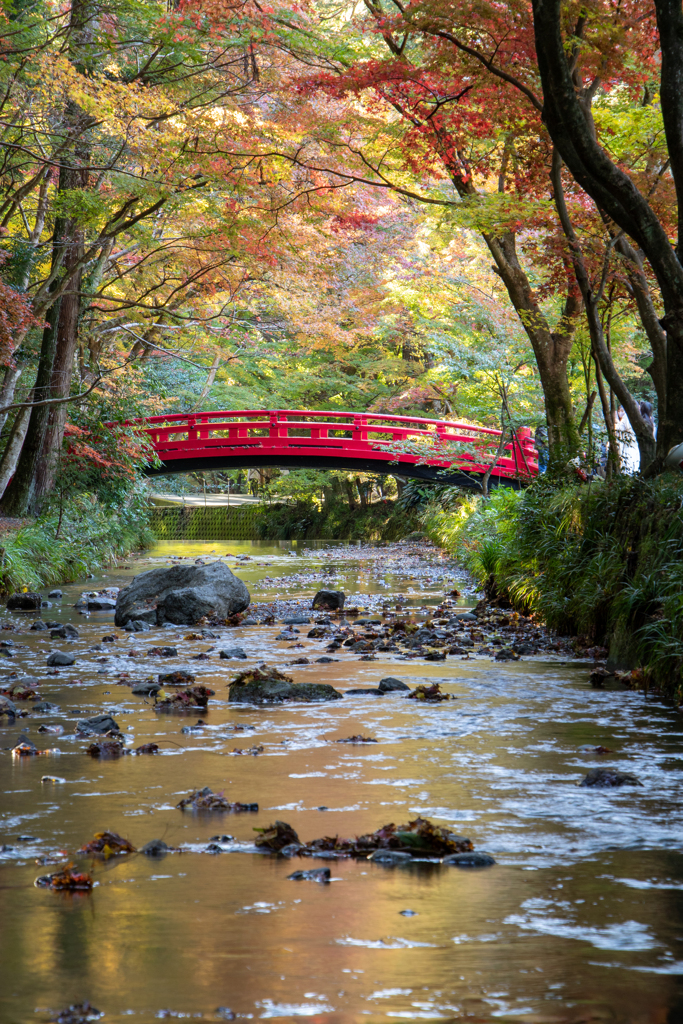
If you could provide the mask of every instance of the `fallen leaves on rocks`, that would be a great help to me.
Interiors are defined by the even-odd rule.
[[[92,840],[81,847],[80,852],[93,855],[101,855],[104,859],[123,854],[136,852],[136,848],[128,841],[115,832],[105,831],[97,832]]]
[[[326,836],[303,844],[294,829],[287,823],[279,821],[265,829],[254,829],[258,833],[255,844],[258,848],[285,855],[346,857],[365,857],[379,850],[396,851],[407,856],[439,858],[450,854],[471,852],[474,848],[471,840],[423,818],[419,817],[404,825],[387,824],[375,832],[348,839]]]
[[[128,753],[122,740],[116,739],[102,739],[90,744],[86,751],[87,754],[93,757],[110,758],[116,758]]]
[[[440,684],[437,683],[430,686],[424,685],[418,686],[407,695],[407,699],[412,699],[432,703],[436,703],[456,699],[452,694],[443,693],[440,689]]]
[[[176,806],[180,809],[238,812],[247,812],[258,811],[258,803],[229,802],[222,792],[214,793],[208,786],[202,789],[194,791],[180,801]]]
[[[37,878],[34,884],[38,887],[47,888],[54,890],[79,891],[90,891],[93,886],[93,879],[88,873],[76,871],[71,864],[67,864],[57,872]]]
[[[188,708],[206,708],[210,697],[216,692],[202,685],[196,685],[183,690],[167,694],[164,690],[157,691],[156,698],[155,710],[180,710]]]

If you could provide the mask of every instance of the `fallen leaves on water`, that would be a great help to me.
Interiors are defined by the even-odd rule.
[[[93,855],[102,855],[105,859],[122,854],[136,852],[136,848],[127,840],[116,833],[109,831],[95,833],[94,839],[82,846],[80,852]]]
[[[93,879],[88,873],[76,871],[71,864],[65,864],[61,870],[50,875],[40,876],[35,882],[36,887],[48,888],[54,890],[77,891],[90,891],[93,886]]]
[[[377,739],[369,737],[365,737],[359,734],[344,738],[335,739],[334,742],[339,743],[357,744],[372,743],[378,743]]]
[[[258,811],[258,803],[249,803],[231,802],[224,796],[223,791],[215,793],[208,786],[202,789],[194,791],[180,801],[175,807],[182,809],[237,812]]]
[[[454,699],[453,695],[444,693],[440,690],[440,684],[437,683],[430,686],[424,685],[418,686],[407,695],[407,699],[413,699],[433,703],[437,703]]]
[[[195,685],[179,691],[170,693],[160,690],[156,695],[156,701],[155,710],[194,708],[207,708],[209,697],[214,696],[214,691],[202,685]]]

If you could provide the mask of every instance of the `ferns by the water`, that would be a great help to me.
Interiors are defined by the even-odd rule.
[[[650,678],[670,693],[683,694],[683,514],[680,507],[683,484],[678,476],[670,475],[651,481],[620,477],[610,484],[558,487],[543,479],[524,492],[495,491],[489,501],[451,493],[428,507],[421,518],[425,529],[434,540],[458,555],[483,587],[505,595],[515,607],[538,614],[550,627],[569,634],[586,634],[597,643],[609,645],[612,658],[620,664],[647,665]]]

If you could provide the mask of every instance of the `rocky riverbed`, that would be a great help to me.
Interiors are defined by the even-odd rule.
[[[112,1022],[191,1016],[207,1019],[312,1017],[328,1024],[399,1019],[645,1022],[677,1012],[675,981],[682,958],[675,895],[683,887],[680,726],[678,712],[600,673],[575,638],[553,638],[532,620],[481,603],[465,573],[428,544],[290,550],[283,545],[169,545],[81,587],[65,587],[39,612],[6,612],[0,618],[0,767],[4,793],[0,825],[0,958],[13,982],[0,992],[0,1019],[50,1021],[69,1005],[97,1007]],[[140,571],[211,563],[220,558],[249,589],[253,602],[239,614],[128,630],[113,626],[117,594]],[[312,610],[312,597],[321,589],[345,594],[342,611]],[[262,677],[274,679],[275,700],[235,699]]]

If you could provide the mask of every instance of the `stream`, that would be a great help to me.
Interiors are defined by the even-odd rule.
[[[76,625],[78,640],[51,640],[49,632],[29,631],[35,615],[1,612],[0,673],[39,677],[40,698],[57,706],[13,721],[0,717],[0,971],[1,1024],[45,1024],[67,1005],[87,1000],[105,1014],[105,1024],[148,1024],[159,1019],[307,1019],[324,1024],[429,1020],[539,1024],[679,1024],[683,1019],[683,732],[680,713],[656,697],[619,689],[591,690],[589,662],[546,653],[503,663],[486,654],[435,662],[387,651],[368,661],[343,646],[323,665],[328,639],[309,639],[303,623],[295,642],[278,639],[283,600],[307,606],[318,588],[345,590],[348,604],[373,617],[400,601],[420,621],[455,587],[463,608],[477,603],[462,573],[439,554],[408,557],[404,545],[374,548],[225,542],[168,542],[96,578],[63,587],[63,597],[41,612],[45,620]],[[193,626],[130,634],[113,628],[113,612],[80,613],[73,606],[83,591],[123,585],[148,568],[224,553],[257,602],[273,602],[276,624],[215,629],[219,639],[204,638]],[[305,841],[328,835],[353,836],[421,816],[450,827],[496,859],[496,866],[474,869],[422,863],[390,867],[361,860],[294,860],[255,853],[253,829],[287,821]],[[330,683],[339,690],[374,686],[387,675],[414,685],[437,682],[457,699],[430,706],[393,692],[381,698],[359,695],[330,703],[256,707],[228,705],[227,684],[236,672],[262,660],[301,681]],[[198,732],[182,733],[198,713],[162,714],[118,679],[123,671],[141,678],[188,665],[215,694]],[[77,720],[104,713],[116,718],[130,748],[156,742],[160,754],[100,760],[84,753],[91,740],[74,735]],[[156,838],[182,851],[155,858],[136,853],[100,861],[76,852],[99,830],[119,832],[137,848]],[[259,803],[258,813],[198,813],[176,809],[182,797],[205,785],[234,801]],[[34,880],[68,861],[94,876],[92,892],[56,892],[35,887]],[[581,779],[596,765],[635,773],[643,786],[614,789],[580,788]],[[294,870],[331,867],[330,884],[287,879]],[[76,664],[47,675],[46,658],[55,648],[76,655]],[[20,734],[48,752],[32,757],[12,756]],[[244,647],[248,661],[220,661],[217,650],[229,644]],[[146,657],[161,642],[178,648],[178,658]],[[361,746],[334,742],[358,733],[378,740]],[[40,725],[64,727],[62,733],[38,733]],[[611,752],[600,755],[584,748],[600,745]]]

